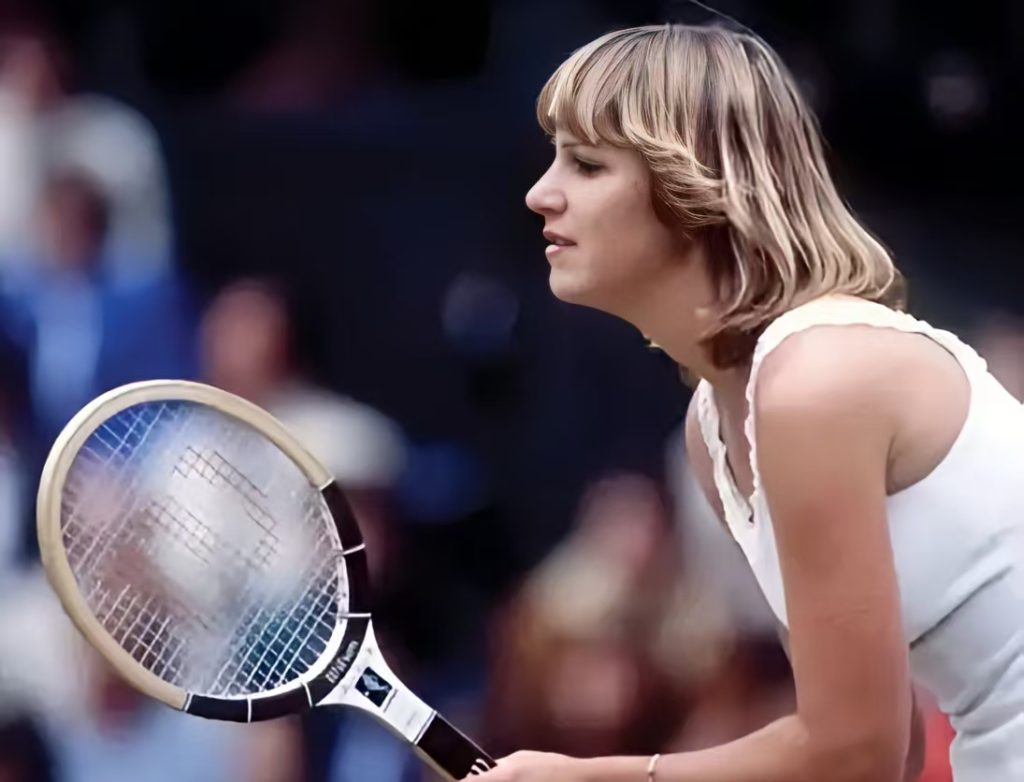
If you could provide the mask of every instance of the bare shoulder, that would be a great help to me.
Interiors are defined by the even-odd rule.
[[[866,325],[823,325],[813,327],[789,336],[765,357],[759,369],[755,391],[755,405],[758,413],[765,408],[828,409],[843,409],[852,402],[870,405],[878,413],[895,373],[901,372],[907,351],[912,349],[904,338],[919,339],[911,335]]]
[[[766,356],[760,368],[755,395],[757,406],[786,404],[843,406],[853,404],[870,405],[876,414],[900,417],[923,401],[936,389],[948,388],[952,396],[959,398],[965,384],[962,371],[956,359],[943,347],[925,335],[869,325],[819,325],[791,335]]]
[[[753,415],[757,445],[757,468],[775,520],[793,517],[780,506],[798,498],[813,498],[827,505],[840,493],[833,480],[831,495],[819,496],[819,487],[841,473],[861,475],[861,487],[885,485],[888,461],[899,419],[892,405],[891,378],[886,372],[892,363],[886,348],[878,343],[889,335],[872,326],[820,326],[790,336],[765,357],[755,380]],[[819,512],[834,515],[833,509],[818,508]]]
[[[762,438],[785,435],[796,427],[809,429],[827,440],[828,432],[845,431],[858,440],[870,439],[885,449],[889,488],[893,491],[910,485],[927,475],[948,451],[964,422],[970,398],[969,384],[957,360],[943,347],[924,335],[867,325],[817,326],[789,336],[764,359],[757,378],[754,398],[755,418],[761,455],[765,454]],[[852,445],[847,438],[841,447]]]

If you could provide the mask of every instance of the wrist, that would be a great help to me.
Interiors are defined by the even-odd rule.
[[[656,753],[650,757],[647,767],[647,782],[655,782],[655,778],[658,761],[662,758],[660,753]]]
[[[581,759],[577,768],[579,774],[574,778],[576,782],[648,782],[648,767],[652,756],[646,756],[624,757],[606,757]]]

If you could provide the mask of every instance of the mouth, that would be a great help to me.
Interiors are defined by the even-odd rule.
[[[550,244],[552,246],[561,248],[575,246],[575,243],[567,238],[549,230],[544,230],[543,234]]]
[[[568,250],[568,249],[577,246],[574,242],[550,230],[546,230],[542,233],[549,243],[545,250],[545,255],[550,259]]]

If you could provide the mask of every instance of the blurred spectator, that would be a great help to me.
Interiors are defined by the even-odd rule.
[[[665,460],[668,490],[672,501],[674,523],[682,543],[685,565],[695,580],[718,595],[737,634],[743,636],[775,636],[777,623],[741,550],[731,534],[717,517],[691,470],[685,448],[683,426],[679,425],[668,438]]]
[[[117,676],[91,649],[85,649],[87,683],[86,715],[72,726],[61,725],[51,740],[66,782],[118,781],[176,782],[180,780],[219,782],[291,782],[302,777],[301,743],[296,720],[290,719],[244,726],[208,721],[174,711],[142,695]]]
[[[58,770],[54,778],[66,782],[126,782],[138,780],[157,782],[184,779],[197,782],[292,782],[303,779],[301,750],[296,723],[288,720],[245,726],[208,721],[183,714],[142,696],[119,678],[79,635],[65,615],[39,569],[8,583],[0,599],[0,627],[18,628],[18,632],[0,633],[0,722],[15,715],[31,715]],[[0,750],[0,770],[13,756]],[[33,782],[44,777],[27,776]]]
[[[63,93],[62,78],[63,67],[54,42],[34,26],[8,24],[0,34],[0,171],[5,172],[0,187],[0,263],[4,266],[24,258],[32,242],[32,217],[41,189],[43,154],[41,131],[43,119],[58,104]]]
[[[345,489],[367,545],[368,560],[375,591],[387,590],[398,553],[392,506],[393,490],[403,470],[406,456],[405,436],[398,425],[373,407],[317,386],[305,377],[299,366],[295,348],[295,325],[287,296],[269,281],[244,279],[225,288],[211,301],[201,323],[201,359],[205,380],[262,406],[285,424],[305,447],[318,458]],[[312,778],[396,780],[407,779],[419,766],[399,741],[364,717],[316,714],[308,720],[307,735],[313,760]],[[411,681],[408,656],[384,622],[377,625],[381,646],[403,680]]]
[[[738,635],[732,647],[724,652],[716,669],[697,686],[691,697],[691,706],[685,720],[665,746],[670,751],[690,751],[722,745],[754,732],[772,722],[794,712],[796,707],[789,661],[777,638],[763,635]]]
[[[584,494],[574,532],[531,576],[499,620],[493,643],[496,662],[488,715],[492,739],[498,751],[527,748],[584,755],[651,752],[664,748],[684,721],[700,683],[715,673],[733,643],[714,592],[700,588],[688,578],[670,530],[667,506],[656,483],[640,475],[621,474],[597,482]]]
[[[28,367],[30,400],[36,456],[46,451],[60,429],[80,407],[100,392],[126,382],[157,377],[187,377],[193,373],[192,325],[187,297],[181,282],[169,272],[157,278],[121,280],[110,269],[105,251],[111,216],[110,205],[92,177],[67,169],[46,179],[35,217],[34,251],[28,262],[9,275],[4,286],[0,313],[3,332],[24,351]]]
[[[37,252],[37,237],[31,232],[32,216],[47,179],[56,172],[76,170],[87,174],[108,206],[108,225],[102,249],[109,272],[146,276],[161,272],[172,262],[171,231],[167,179],[159,143],[153,127],[138,112],[108,96],[72,93],[70,64],[59,42],[40,25],[26,20],[6,26],[0,34],[0,169],[6,173],[0,187],[0,264],[6,266],[29,262]]]
[[[45,140],[46,167],[48,171],[79,170],[89,176],[109,205],[109,225],[102,247],[109,273],[128,278],[140,277],[146,279],[165,272],[175,262],[170,221],[169,197],[163,160],[155,130],[141,114],[112,98],[101,95],[79,95],[67,99],[49,119]]]
[[[208,382],[259,404],[280,419],[346,489],[366,538],[372,573],[377,574],[391,545],[388,519],[390,494],[404,467],[406,450],[404,434],[395,422],[368,405],[320,387],[305,378],[298,365],[294,343],[294,323],[285,294],[268,281],[244,280],[228,286],[211,302],[202,319],[200,349],[203,373]]]

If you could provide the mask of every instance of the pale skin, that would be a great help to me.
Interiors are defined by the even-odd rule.
[[[864,326],[816,327],[788,338],[762,363],[754,398],[759,473],[771,513],[785,589],[790,650],[797,695],[797,712],[735,742],[705,750],[664,755],[657,766],[657,782],[895,782],[916,777],[920,747],[911,747],[913,702],[908,657],[885,507],[886,497],[923,479],[946,456],[966,417],[970,388],[957,362],[933,342],[918,336]],[[527,195],[527,206],[544,217],[546,237],[565,246],[547,251],[552,292],[562,300],[600,309],[628,321],[680,363],[712,383],[722,419],[722,436],[738,488],[749,497],[753,483],[744,428],[748,368],[721,370],[712,365],[698,341],[716,306],[702,245],[661,222],[652,206],[649,170],[635,150],[588,144],[559,128],[554,162]],[[648,757],[573,758],[547,753],[519,752],[501,761],[496,769],[474,779],[490,782],[640,782],[647,779]],[[721,511],[707,453],[691,410],[687,420],[687,445],[693,467],[714,507]]]

